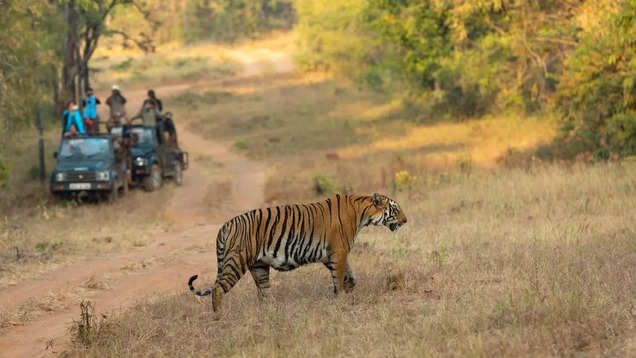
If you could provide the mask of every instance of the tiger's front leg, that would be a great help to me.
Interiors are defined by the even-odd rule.
[[[347,294],[348,293],[352,292],[356,284],[356,281],[349,263],[347,263],[344,278],[344,284],[343,282],[344,290]]]
[[[348,293],[352,290],[355,285],[355,279],[352,271],[350,267],[347,262],[346,255],[338,255],[340,256],[332,255],[324,264],[330,271],[332,279],[334,290],[334,294],[338,295],[339,291],[343,290]]]

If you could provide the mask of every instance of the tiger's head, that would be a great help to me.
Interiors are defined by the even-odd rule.
[[[397,231],[401,226],[407,222],[407,219],[404,213],[401,209],[398,203],[386,196],[376,193],[372,197],[372,204],[378,209],[376,213],[371,214],[370,223],[378,226],[383,225],[389,228],[393,232]]]

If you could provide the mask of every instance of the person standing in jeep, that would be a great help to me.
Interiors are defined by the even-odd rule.
[[[84,118],[86,130],[88,133],[92,133],[98,131],[97,116],[97,105],[101,103],[99,99],[94,95],[92,88],[87,88],[87,95],[83,102],[84,110]]]
[[[154,107],[157,111],[157,112],[161,113],[163,108],[162,101],[156,97],[156,95],[153,89],[151,89],[147,91],[148,96],[144,101],[142,105],[142,109],[148,104]]]
[[[110,117],[108,121],[108,127],[109,129],[114,126],[123,124],[125,120],[126,113],[125,109],[126,99],[121,93],[117,85],[112,85],[112,91],[111,96],[109,96],[106,102],[110,109]]]

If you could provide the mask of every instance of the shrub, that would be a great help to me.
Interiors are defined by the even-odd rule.
[[[417,179],[415,176],[411,176],[405,169],[394,174],[394,178],[391,183],[392,188],[397,191],[407,190],[411,190]]]
[[[9,178],[9,169],[8,164],[5,164],[0,158],[0,188],[4,188],[7,186]]]
[[[564,144],[566,154],[573,155],[590,150],[598,160],[610,160],[612,151],[624,156],[636,153],[636,82],[633,77],[636,66],[636,13],[636,1],[621,1],[620,11],[606,11],[603,18],[593,31],[589,31],[582,39],[574,54],[567,59],[565,71],[560,79],[556,106],[562,115],[563,123],[561,140]]]
[[[97,317],[92,304],[90,301],[82,301],[80,304],[80,319],[73,322],[70,328],[71,338],[72,343],[83,348],[90,348],[104,332],[107,326],[105,320]]]
[[[460,170],[460,172],[468,176],[471,174],[472,168],[472,157],[470,153],[460,155],[456,158],[456,162],[457,166]]]
[[[326,195],[331,194],[338,193],[337,187],[333,180],[327,174],[321,173],[314,174],[312,179],[313,183],[313,188],[314,192],[318,195]]]
[[[243,140],[239,139],[234,142],[234,146],[238,149],[245,149],[247,146],[246,142]]]

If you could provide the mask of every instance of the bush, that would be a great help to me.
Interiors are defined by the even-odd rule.
[[[82,301],[80,304],[80,319],[73,322],[70,328],[71,340],[74,345],[84,348],[90,348],[105,332],[107,325],[104,319],[99,319],[96,314],[93,306],[90,301]]]
[[[240,139],[235,141],[234,146],[238,149],[245,149],[247,146],[246,142],[243,140]]]
[[[271,0],[250,1],[242,0],[227,1],[223,0],[190,0],[188,4],[186,17],[188,25],[185,35],[185,40],[190,42],[200,40],[211,40],[223,42],[230,42],[249,37],[254,37],[268,31],[290,29],[295,22],[295,13],[291,1]]]
[[[562,71],[564,59],[575,44],[579,31],[576,20],[580,13],[588,11],[594,19],[597,15],[589,4],[548,1],[447,1],[424,0],[420,1],[352,0],[343,1],[299,0],[297,4],[300,39],[300,62],[307,69],[325,68],[346,74],[364,86],[414,100],[430,116],[452,118],[472,117],[510,107],[530,112],[544,110],[555,89],[556,80]]]
[[[405,170],[401,170],[403,171],[396,172],[393,179],[391,183],[392,188],[397,191],[408,190],[412,189],[417,180],[416,176],[412,176]]]
[[[0,188],[4,188],[8,185],[9,177],[9,169],[8,165],[3,162],[1,158],[0,159]]]
[[[592,151],[596,159],[605,160],[610,159],[612,152],[616,152],[622,156],[628,156],[636,153],[636,83],[633,74],[636,70],[636,2],[621,0],[621,9],[617,12],[606,11],[602,22],[594,30],[587,33],[574,53],[566,62],[566,70],[559,80],[557,108],[561,112],[563,121],[561,140],[564,144],[567,153],[571,155],[586,151]]]
[[[326,174],[321,173],[314,174],[312,179],[313,183],[313,191],[318,195],[329,195],[334,194],[339,192],[336,185],[332,179]]]

